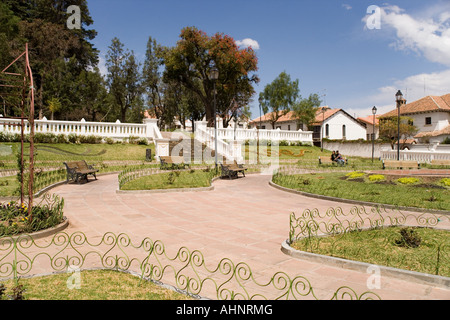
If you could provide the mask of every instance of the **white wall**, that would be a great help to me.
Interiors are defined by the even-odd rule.
[[[448,126],[450,121],[450,113],[446,112],[429,112],[427,113],[408,115],[413,119],[413,123],[419,130],[419,132],[429,132],[434,131],[441,130]],[[431,117],[431,125],[426,125],[425,120],[427,117]]]
[[[362,139],[366,140],[366,136],[367,132],[365,127],[354,120],[350,118],[343,112],[339,112],[327,119],[326,119],[323,127],[324,133],[324,137],[333,140],[339,140],[343,139],[350,140],[355,140]],[[325,134],[327,125],[329,126],[328,135]],[[343,127],[345,124],[345,138],[343,135]]]
[[[270,130],[277,129],[277,127],[280,127],[280,130],[293,131],[297,131],[297,122],[295,121],[288,121],[280,123],[275,124],[275,128],[272,128],[272,124],[269,122],[262,121],[261,124],[261,126],[265,126],[265,130]],[[254,124],[255,127],[259,127],[260,125],[259,121]]]

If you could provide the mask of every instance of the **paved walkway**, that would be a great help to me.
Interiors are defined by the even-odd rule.
[[[208,263],[217,264],[223,258],[229,258],[235,262],[246,262],[256,273],[266,275],[270,278],[275,272],[283,271],[292,276],[301,275],[309,280],[318,298],[329,299],[340,286],[347,286],[359,293],[370,291],[377,293],[383,299],[450,299],[450,288],[445,289],[392,278],[381,275],[381,289],[369,290],[366,284],[370,274],[297,259],[281,252],[281,243],[288,238],[290,212],[300,213],[307,209],[317,208],[322,211],[332,207],[341,207],[345,210],[350,209],[353,205],[311,198],[282,191],[269,186],[270,176],[255,174],[235,180],[216,180],[213,191],[147,194],[116,194],[118,186],[117,175],[100,176],[99,180],[80,185],[72,184],[59,186],[51,191],[65,198],[65,214],[71,223],[66,232],[82,231],[89,237],[99,236],[107,232],[125,233],[141,240],[146,237],[163,242],[170,251],[184,246],[192,250],[198,249],[203,253]]]

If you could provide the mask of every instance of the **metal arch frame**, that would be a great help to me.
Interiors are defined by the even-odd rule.
[[[2,118],[17,119],[21,119],[21,124],[12,124],[21,127],[21,164],[23,169],[24,161],[24,132],[25,120],[27,120],[30,127],[30,135],[29,140],[30,146],[29,173],[30,171],[28,194],[28,211],[29,219],[32,219],[33,195],[34,165],[34,85],[32,69],[31,69],[29,57],[28,43],[25,44],[25,51],[0,72],[0,88],[11,88],[22,89],[22,94],[4,92],[0,92],[0,97],[4,98],[5,95],[21,95],[21,117],[4,117]],[[22,59],[24,60],[24,73],[7,72],[10,68]],[[22,169],[21,198],[21,204],[24,204],[24,195],[23,172]],[[14,79],[5,79],[9,76],[18,77],[23,77],[23,81]],[[25,116],[28,108],[29,112],[28,117]],[[22,83],[22,85],[18,85],[18,83]],[[0,122],[0,125],[5,124]]]

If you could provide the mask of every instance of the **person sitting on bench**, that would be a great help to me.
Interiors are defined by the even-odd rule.
[[[336,151],[335,157],[335,161],[336,161],[338,165],[340,165],[344,166],[345,162],[345,160],[339,152],[340,151]]]
[[[335,162],[336,160],[336,153],[333,149],[331,157],[331,161]]]

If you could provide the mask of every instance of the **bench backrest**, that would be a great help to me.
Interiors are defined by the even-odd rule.
[[[417,161],[407,160],[384,160],[383,162],[385,167],[402,167],[413,166],[417,166],[419,165]]]
[[[184,159],[184,157],[180,156],[172,156],[171,159],[172,159],[172,163],[177,164],[181,164],[185,162]]]
[[[64,164],[68,167],[66,168],[73,169],[77,169],[78,167],[78,166],[77,162],[65,162]]]
[[[438,160],[433,159],[431,162],[432,165],[450,165],[450,160],[444,160],[446,159]]]
[[[67,162],[65,163],[66,165],[69,169],[82,170],[87,170],[90,168],[86,165],[88,164],[84,161],[73,161],[71,162]]]
[[[184,157],[180,156],[160,156],[160,160],[167,163],[174,164],[180,164],[185,162],[184,159]]]

